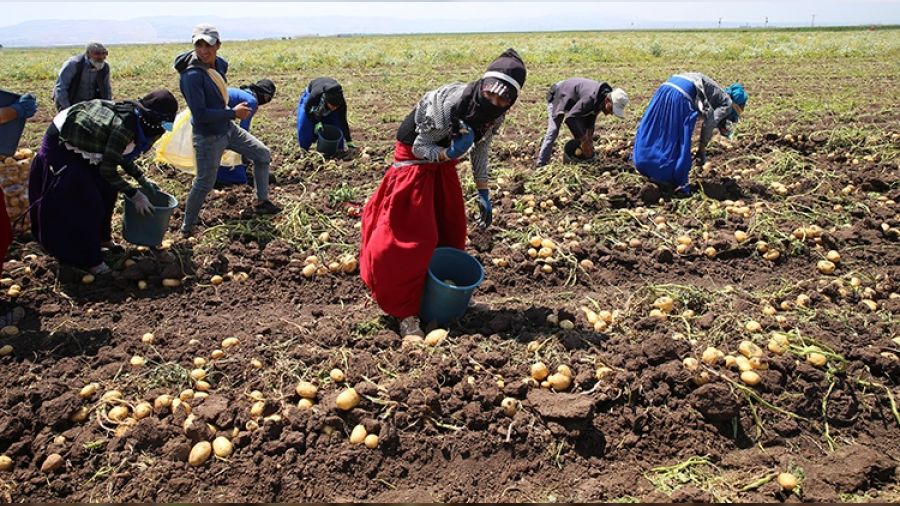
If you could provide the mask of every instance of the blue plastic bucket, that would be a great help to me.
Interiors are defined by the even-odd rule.
[[[420,308],[420,317],[423,323],[437,322],[439,326],[460,318],[465,313],[472,295],[484,278],[484,272],[482,266],[474,257],[459,249],[448,247],[439,247],[434,252],[430,262]]]
[[[134,244],[154,247],[160,245],[168,228],[170,219],[179,202],[175,197],[162,191],[146,194],[154,208],[154,212],[146,216],[139,214],[132,201],[129,197],[125,196],[124,203],[123,226],[122,234],[125,240]]]
[[[13,155],[17,149],[20,138],[24,130],[26,118],[17,118],[14,120],[0,125],[0,155],[9,156]],[[0,89],[0,107],[7,107],[19,101],[20,95],[4,90]]]
[[[336,154],[341,142],[343,138],[343,134],[339,127],[325,124],[320,132],[319,131],[316,147],[318,152],[325,156],[332,156]]]

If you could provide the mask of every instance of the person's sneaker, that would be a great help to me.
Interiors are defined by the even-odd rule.
[[[424,337],[424,332],[422,331],[419,318],[415,316],[411,316],[401,320],[399,327],[399,333],[401,338],[410,335],[421,337]]]
[[[256,214],[261,215],[271,215],[281,213],[282,209],[274,204],[271,201],[267,200],[253,207]]]

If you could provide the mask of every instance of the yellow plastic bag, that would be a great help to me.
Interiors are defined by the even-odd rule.
[[[193,146],[192,135],[191,113],[188,108],[177,115],[171,132],[166,132],[154,145],[156,153],[155,159],[156,163],[167,163],[180,170],[196,175],[195,151]],[[222,154],[221,165],[231,167],[241,165],[241,156],[233,151],[227,150]]]

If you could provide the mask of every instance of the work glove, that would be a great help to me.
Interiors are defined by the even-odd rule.
[[[460,131],[460,135],[452,139],[450,148],[446,152],[448,158],[453,159],[461,157],[471,147],[474,142],[474,130],[464,123],[463,123]]]
[[[488,189],[478,189],[478,202],[479,212],[478,225],[483,229],[488,228],[492,222],[492,204],[490,198]]]
[[[723,126],[719,128],[720,134],[729,139],[732,135],[734,130],[734,123],[730,121],[726,120]]]
[[[10,106],[17,112],[17,118],[24,119],[30,118],[36,113],[37,107],[36,99],[30,92],[21,96],[17,102]]]
[[[705,151],[701,152],[699,150],[695,156],[695,165],[699,167],[701,167],[706,164],[707,158]]]
[[[151,180],[147,179],[143,179],[139,181],[141,188],[145,190],[147,194],[148,193],[156,193],[160,192],[160,188],[158,184]]]
[[[314,132],[317,136],[320,135],[321,132],[323,128],[324,128],[322,123],[320,122],[319,122],[314,125]]]
[[[356,149],[356,146],[352,141],[348,141],[346,144],[346,148],[349,149]]]
[[[154,208],[147,197],[144,193],[140,191],[136,191],[134,195],[131,199],[136,209],[140,215],[148,215],[153,214]]]

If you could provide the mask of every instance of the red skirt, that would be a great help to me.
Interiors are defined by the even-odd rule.
[[[364,207],[362,218],[362,243],[360,257],[360,274],[378,304],[387,314],[400,318],[418,315],[429,262],[436,247],[445,246],[464,249],[467,229],[465,209],[461,186],[456,171],[457,161],[452,160],[441,163],[425,163],[390,167],[376,191]],[[398,141],[395,147],[395,163],[416,159],[411,147]]]

